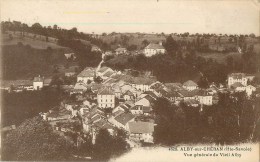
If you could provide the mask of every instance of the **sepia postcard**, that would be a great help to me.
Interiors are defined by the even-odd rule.
[[[0,157],[1,161],[79,161],[140,162],[259,162],[260,146],[260,0],[106,0],[0,0],[0,13],[1,25],[0,30],[0,84],[1,138]]]

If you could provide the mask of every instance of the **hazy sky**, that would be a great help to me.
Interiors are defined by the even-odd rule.
[[[135,32],[178,33],[182,32],[199,33],[222,33],[245,34],[254,33],[259,36],[259,4],[253,1],[243,0],[231,0],[227,1],[213,0],[209,1],[203,0],[187,0],[183,1],[175,0],[146,0],[1,0],[1,20],[6,20],[10,19],[24,22],[28,24],[32,24],[38,22],[45,26],[57,24],[60,27],[69,29],[73,27],[77,27],[78,31],[99,33],[106,32]]]

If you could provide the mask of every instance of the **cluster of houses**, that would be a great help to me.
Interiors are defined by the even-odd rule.
[[[133,76],[126,72],[115,71],[108,67],[95,68],[87,67],[77,75],[77,83],[72,86],[66,86],[62,87],[68,93],[70,97],[62,102],[59,108],[42,114],[44,119],[53,123],[59,123],[59,127],[62,127],[61,121],[65,122],[64,127],[68,127],[69,123],[76,122],[72,119],[79,118],[83,132],[91,135],[93,144],[95,141],[96,135],[99,129],[107,129],[112,135],[116,127],[126,131],[130,140],[139,143],[137,142],[153,143],[153,134],[155,125],[153,118],[153,105],[158,98],[161,97],[165,98],[173,104],[177,105],[183,103],[191,107],[199,107],[203,110],[203,106],[209,106],[217,103],[218,101],[217,93],[222,90],[237,91],[245,91],[249,98],[257,88],[247,84],[253,79],[253,77],[242,73],[233,73],[228,76],[228,88],[221,86],[217,86],[213,84],[207,89],[200,89],[196,82],[189,80],[183,83],[162,83],[156,80],[156,78],[152,76]],[[101,83],[95,82],[95,78],[101,77],[102,81]],[[59,128],[59,130],[67,131],[69,129]],[[58,129],[56,124],[53,126]]]
[[[204,106],[210,106],[218,102],[218,92],[224,91],[239,92],[244,91],[249,98],[258,89],[249,83],[254,79],[254,76],[242,73],[233,73],[227,76],[227,86],[218,86],[211,84],[209,88],[205,89],[200,88],[196,82],[189,80],[183,83],[161,83],[153,76],[148,73],[147,75],[132,76],[130,71],[116,71],[108,67],[87,67],[77,75],[77,77],[75,85],[64,85],[60,87],[69,95],[61,102],[60,106],[54,108],[48,112],[41,114],[44,120],[48,121],[53,126],[54,130],[66,133],[71,132],[79,132],[91,136],[93,144],[95,143],[96,135],[100,129],[107,129],[112,135],[116,129],[122,129],[127,132],[128,138],[134,146],[142,142],[149,143],[153,143],[153,135],[156,124],[154,121],[153,106],[157,99],[162,97],[166,99],[172,104],[179,105],[181,102],[190,107],[199,107],[202,111]],[[52,80],[39,76],[30,81],[12,82],[8,82],[8,87],[18,92],[22,90],[41,90],[44,86],[48,86]],[[96,82],[97,77],[101,79],[99,82]]]
[[[112,54],[118,55],[122,55],[137,54],[141,53],[145,55],[146,57],[150,57],[157,54],[165,54],[166,52],[166,51],[163,45],[162,46],[162,42],[158,42],[160,43],[149,43],[143,50],[137,51],[129,51],[124,47],[119,47],[114,50],[114,52],[111,51],[107,51],[103,54],[108,55],[114,55]]]
[[[229,75],[228,76],[228,88],[236,92],[244,92],[242,91],[246,92],[247,96],[251,96],[253,93],[254,92],[257,90],[255,86],[249,84],[252,80],[253,82],[254,77],[253,75],[249,75],[242,73],[233,73]]]
[[[42,76],[38,76],[36,77],[35,77],[31,80],[9,80],[1,81],[1,85],[0,87],[2,90],[6,90],[10,92],[21,92],[26,90],[27,91],[41,90],[44,86],[45,87],[49,86],[52,80],[51,78],[46,78]]]

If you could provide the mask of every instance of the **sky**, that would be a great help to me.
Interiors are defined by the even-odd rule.
[[[259,35],[260,30],[259,27],[260,19],[259,4],[254,1],[244,0],[229,0],[225,1],[221,0],[185,0],[183,1],[177,0],[94,0],[1,0],[1,21],[14,20],[23,22],[30,25],[37,22],[45,26],[57,24],[59,27],[69,29],[76,27],[81,32],[91,33],[129,32],[162,33],[184,33],[182,32],[197,33],[248,34],[252,33]]]

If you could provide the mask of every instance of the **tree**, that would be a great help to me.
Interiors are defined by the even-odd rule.
[[[198,85],[200,88],[204,88],[204,89],[208,88],[209,84],[206,77],[201,77],[199,81],[198,80]]]
[[[146,39],[142,41],[143,48],[144,47],[145,47],[149,44],[148,39],[147,41]]]
[[[166,39],[166,41],[165,45],[164,45],[166,50],[170,55],[175,56],[175,53],[178,49],[178,45],[176,41],[174,40],[172,36],[168,36]]]
[[[35,161],[39,160],[39,161],[62,160],[67,160],[71,154],[71,144],[67,141],[58,135],[53,133],[51,126],[46,122],[41,119],[41,117],[35,117],[25,121],[16,129],[10,132],[3,141],[2,160],[10,160],[14,161],[18,160],[29,161]]]
[[[94,160],[107,160],[114,156],[116,156],[120,155],[125,152],[129,149],[129,145],[126,142],[124,136],[123,137],[122,133],[118,133],[118,135],[113,136],[105,129],[101,129],[98,133],[96,139],[96,141],[94,147],[94,156],[93,154]]]
[[[94,78],[94,82],[99,83],[101,83],[103,79],[99,76],[98,76]]]
[[[157,125],[154,132],[154,137],[155,143],[160,144],[170,145],[178,143],[183,141],[184,131],[184,118],[183,111],[175,106],[171,105],[169,101],[167,99],[163,98],[158,98],[155,103],[153,108],[156,118],[155,118]]]

